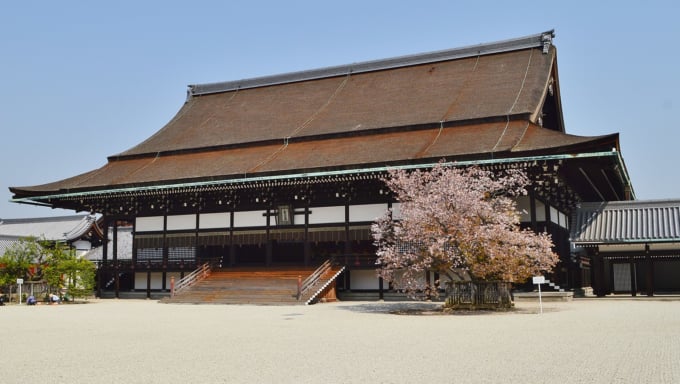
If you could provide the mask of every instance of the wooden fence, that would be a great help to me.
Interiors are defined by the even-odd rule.
[[[446,293],[445,306],[449,308],[458,309],[494,309],[509,308],[513,306],[511,291],[511,284],[506,282],[480,282],[465,281],[461,282],[448,282],[446,288]]]

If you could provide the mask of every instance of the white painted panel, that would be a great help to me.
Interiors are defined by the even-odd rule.
[[[559,213],[560,217],[559,222],[560,220],[560,226],[566,229],[569,229],[569,223],[568,216],[565,214],[561,212]]]
[[[559,213],[557,209],[556,208],[551,206],[550,209],[550,218],[551,222],[556,223],[554,224],[559,224]]]
[[[392,218],[395,220],[399,220],[402,218],[401,209],[401,204],[399,203],[393,203],[392,206]]]
[[[196,229],[196,214],[189,214],[187,215],[175,215],[167,217],[167,230],[187,230]]]
[[[332,206],[330,207],[317,207],[311,208],[311,213],[309,217],[309,224],[334,223],[345,223],[345,206]]]
[[[151,217],[137,217],[135,223],[135,229],[137,232],[154,231],[160,231],[164,230],[163,223],[164,225],[164,220],[163,216],[155,216]]]
[[[244,211],[240,212],[234,212],[234,227],[253,227],[266,226],[266,211]]]
[[[228,228],[230,225],[230,212],[221,212],[219,213],[215,213],[199,214],[199,229],[218,228]]]
[[[352,270],[350,277],[350,289],[359,290],[379,290],[379,280],[376,275],[376,271],[371,269],[372,270]],[[383,287],[386,291],[388,285],[385,283]]]
[[[388,206],[385,202],[385,204],[373,204],[355,205],[351,205],[349,209],[349,214],[350,222],[359,222],[374,221],[379,217],[383,215],[388,208]]]
[[[146,290],[147,280],[147,273],[145,272],[136,272],[134,276],[134,284],[133,289],[138,290]]]
[[[537,200],[536,200],[535,204],[536,208],[536,221],[541,222],[546,220],[545,213],[545,206],[541,201]]]
[[[520,214],[520,222],[531,222],[531,218],[530,197],[528,196],[521,196],[516,199],[517,204],[517,208]]]
[[[163,283],[162,276],[163,276],[162,272],[152,272],[151,274],[150,289],[154,289],[157,290],[162,289],[162,281]],[[169,290],[169,285],[167,287]],[[143,286],[146,287],[146,285]]]

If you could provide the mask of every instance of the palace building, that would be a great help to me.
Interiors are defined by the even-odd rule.
[[[332,278],[338,292],[380,292],[390,289],[375,276],[375,254],[369,225],[389,207],[397,214],[399,206],[382,181],[390,168],[426,169],[441,161],[458,166],[474,165],[493,170],[522,168],[532,180],[528,197],[518,200],[524,226],[551,233],[561,262],[551,279],[572,290],[591,286],[589,263],[572,257],[569,241],[569,219],[578,203],[634,199],[634,192],[619,146],[619,134],[589,137],[573,136],[565,132],[553,30],[531,36],[454,49],[249,79],[189,86],[187,100],[174,117],[152,136],[130,149],[108,157],[107,164],[90,172],[42,185],[10,188],[15,202],[101,214],[105,234],[112,228],[111,246],[103,248],[100,271],[102,281],[116,280],[115,292],[168,290],[171,278],[184,276],[208,260],[219,270],[240,269],[265,270],[283,267],[314,267],[330,259],[343,268]],[[121,259],[116,245],[118,228],[129,228],[132,234],[131,259]]]

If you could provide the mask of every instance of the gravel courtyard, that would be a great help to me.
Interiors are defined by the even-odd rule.
[[[514,312],[446,315],[432,314],[394,314],[398,311],[433,308],[434,303],[351,302],[320,304],[312,306],[242,306],[162,304],[152,300],[95,300],[81,304],[0,307],[1,349],[0,383],[22,383],[425,383],[680,383],[680,298],[605,298],[601,299],[580,299],[564,303],[544,303],[544,314],[538,314],[538,304],[518,302]]]

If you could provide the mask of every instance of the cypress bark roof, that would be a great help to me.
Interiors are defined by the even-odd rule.
[[[579,137],[564,133],[553,33],[549,31],[528,37],[451,50],[241,81],[190,86],[188,100],[169,123],[137,146],[109,158],[106,166],[77,176],[44,185],[10,188],[16,199],[77,191],[90,191],[206,180],[226,180],[255,175],[279,175],[378,166],[429,163],[445,158],[450,161],[609,151],[618,147],[618,135]]]

